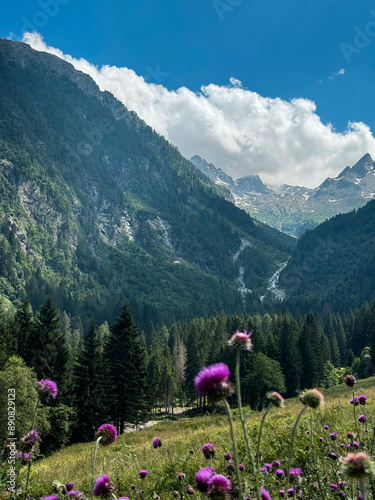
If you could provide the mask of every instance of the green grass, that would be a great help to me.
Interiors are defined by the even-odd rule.
[[[194,486],[194,474],[200,468],[208,465],[201,452],[202,447],[207,441],[216,445],[216,455],[213,462],[216,472],[226,474],[226,464],[223,459],[224,454],[231,450],[227,416],[215,415],[192,418],[182,418],[178,421],[162,422],[141,431],[120,436],[114,445],[99,448],[97,460],[96,476],[107,473],[116,487],[115,496],[132,496],[131,483],[140,488],[139,470],[147,469],[149,473],[144,483],[145,498],[153,498],[156,493],[162,498],[171,498],[171,492],[179,487],[177,472],[184,472],[186,476],[185,485],[190,484]],[[350,406],[351,390],[343,384],[325,391],[326,402],[320,413],[317,409],[313,413],[314,454],[322,472],[331,476],[325,481],[336,482],[340,479],[335,475],[338,464],[327,457],[327,452],[339,450],[343,457],[346,453],[329,439],[329,433],[334,431],[338,433],[338,443],[348,443],[347,434],[349,430],[355,431],[352,404]],[[32,466],[30,498],[36,499],[52,493],[52,481],[65,482],[75,481],[75,488],[89,495],[91,480],[91,464],[94,442],[70,446],[47,458],[38,461]],[[279,458],[285,471],[287,467],[287,458],[292,426],[298,413],[302,407],[299,399],[287,400],[285,409],[272,409],[266,419],[261,443],[262,457],[261,465]],[[311,450],[306,452],[306,446],[310,444],[310,438],[306,432],[310,427],[310,414],[308,409],[300,421],[292,466],[302,468],[304,472],[313,470],[313,456]],[[365,394],[369,399],[366,409],[370,428],[374,422],[375,406],[375,377],[357,382],[355,387],[356,395]],[[235,410],[235,426],[240,459],[247,467],[244,476],[248,481],[250,467],[247,459],[238,415]],[[256,446],[256,439],[261,417],[261,413],[252,413],[248,416],[247,423],[253,450]],[[269,475],[267,488],[274,492],[284,485]],[[157,435],[163,440],[163,446],[156,450],[152,448],[152,438]],[[313,498],[338,498],[328,491]],[[357,441],[364,441],[364,424],[359,424],[362,432]],[[322,446],[319,440],[320,435],[327,440],[328,445]],[[328,432],[322,428],[325,424],[331,426]],[[372,429],[368,432],[372,439]]]

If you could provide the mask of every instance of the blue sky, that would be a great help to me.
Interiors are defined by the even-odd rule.
[[[304,98],[315,102],[318,114],[324,124],[331,123],[337,132],[345,132],[349,121],[364,122],[375,132],[375,5],[372,1],[326,0],[305,1],[301,0],[264,0],[260,1],[240,0],[151,0],[144,1],[112,0],[23,0],[3,3],[0,21],[0,36],[4,38],[21,39],[23,28],[31,31],[33,27],[42,35],[46,44],[78,59],[83,58],[96,66],[109,65],[130,68],[151,83],[159,83],[169,90],[176,90],[184,86],[197,93],[203,85],[227,86],[231,77],[240,80],[243,87],[264,97],[279,98],[288,101],[294,98]]]

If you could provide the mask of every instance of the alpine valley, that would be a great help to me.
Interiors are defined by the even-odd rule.
[[[226,190],[217,185],[180,154],[178,150],[126,108],[108,92],[101,92],[92,79],[55,56],[35,51],[26,44],[0,39],[0,293],[15,304],[29,297],[33,308],[39,307],[49,295],[61,310],[101,320],[114,318],[124,300],[129,300],[136,319],[146,326],[152,320],[159,323],[205,315],[224,309],[230,313],[257,309],[271,279],[290,255],[296,243],[295,239],[255,220],[224,197]]]

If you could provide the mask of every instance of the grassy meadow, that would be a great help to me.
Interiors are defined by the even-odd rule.
[[[195,487],[194,476],[197,471],[210,463],[202,454],[202,446],[209,441],[215,445],[217,451],[212,464],[218,474],[226,474],[227,464],[224,459],[224,454],[231,451],[229,427],[226,415],[215,414],[192,418],[181,418],[175,421],[161,421],[152,427],[119,436],[115,444],[99,448],[96,469],[96,477],[104,473],[108,475],[116,487],[114,491],[116,497],[125,496],[136,499],[136,492],[130,485],[136,485],[138,491],[143,489],[143,498],[154,498],[157,494],[162,498],[173,498],[172,491],[186,491],[187,484]],[[351,402],[352,390],[344,384],[324,391],[326,405],[320,410],[312,410],[312,434],[307,433],[311,424],[310,408],[305,412],[299,424],[292,467],[300,467],[302,471],[302,490],[305,498],[338,498],[337,493],[329,488],[330,483],[338,483],[342,478],[338,473],[341,459],[333,460],[326,455],[331,450],[343,457],[347,454],[346,446],[349,442],[347,431],[354,431],[356,440],[363,444],[366,438],[366,424],[358,422],[359,436],[356,430]],[[92,458],[94,442],[69,446],[50,457],[35,462],[31,469],[30,499],[36,499],[53,493],[52,486],[53,481],[74,482],[74,488],[90,496]],[[260,448],[262,452],[261,464],[279,459],[283,469],[287,470],[287,461],[292,427],[302,406],[299,400],[295,398],[287,401],[284,409],[271,408],[265,422]],[[366,407],[368,432],[367,437],[367,449],[371,451],[373,434],[372,426],[375,421],[375,377],[358,381],[355,387],[355,395],[365,394],[369,399]],[[234,410],[235,429],[240,461],[246,466],[242,476],[249,488],[252,484],[250,480],[250,465],[247,458],[240,422],[236,410]],[[255,454],[257,436],[262,414],[244,409],[248,414],[247,423],[252,449]],[[261,474],[261,480],[274,499],[280,496],[275,493],[285,486],[285,479],[278,480],[274,474]],[[348,498],[357,498],[359,489],[355,481],[348,480]],[[155,449],[151,446],[154,435],[160,437],[164,443],[161,448]],[[144,468],[149,472],[143,485],[138,472]],[[310,485],[319,482],[319,491],[313,494]],[[184,472],[186,476],[183,484],[177,478],[178,472]],[[338,432],[337,441],[332,441],[328,435],[332,432]],[[362,413],[361,407],[356,407],[356,418]],[[329,430],[324,429],[324,425],[329,425]],[[345,448],[340,447],[341,442],[345,444]],[[26,474],[26,466],[21,473]],[[196,498],[201,495],[196,490]]]

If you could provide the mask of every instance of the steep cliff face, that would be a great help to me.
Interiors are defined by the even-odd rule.
[[[124,299],[132,301],[140,316],[151,317],[158,308],[164,321],[206,314],[222,308],[230,312],[242,309],[244,303],[237,279],[240,266],[244,268],[244,284],[259,296],[269,279],[294,246],[292,239],[256,222],[221,196],[221,190],[172,146],[107,92],[101,92],[92,79],[56,57],[35,51],[23,43],[0,40],[0,220],[0,293],[18,301],[27,293],[36,307],[50,294],[60,307],[72,312],[95,316],[99,319],[113,316]],[[251,254],[242,253],[240,262],[232,261],[243,240],[248,241]],[[245,299],[255,307],[259,301],[249,293]]]

